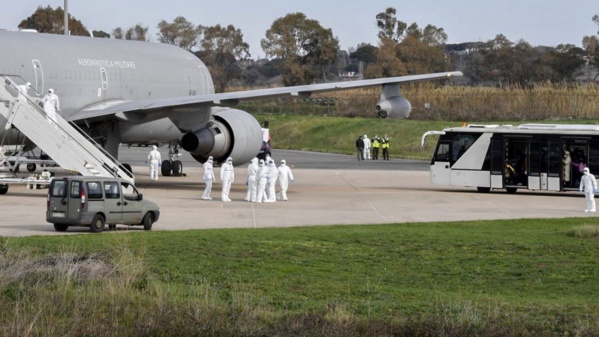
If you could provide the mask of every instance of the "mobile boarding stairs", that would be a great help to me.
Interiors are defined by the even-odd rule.
[[[78,173],[84,176],[113,177],[120,177],[134,184],[134,178],[131,172],[125,171],[122,165],[99,145],[81,131],[64,119],[57,112],[55,121],[49,118],[39,104],[40,98],[28,96],[34,90],[29,90],[27,95],[19,91],[16,83],[8,76],[0,75],[0,114],[8,120],[4,132],[8,132],[12,128],[16,128],[44,152],[50,156],[60,167],[68,171]],[[0,194],[5,194],[8,188],[7,183],[15,183],[14,179],[0,178]]]

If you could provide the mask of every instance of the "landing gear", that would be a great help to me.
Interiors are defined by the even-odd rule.
[[[162,162],[161,168],[161,172],[163,176],[184,176],[183,169],[183,165],[181,161],[174,159],[181,155],[178,150],[178,144],[169,144],[169,159]]]

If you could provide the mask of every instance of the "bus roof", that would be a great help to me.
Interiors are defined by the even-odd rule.
[[[470,124],[466,126],[445,128],[443,131],[448,132],[464,132],[485,133],[489,132],[494,133],[534,133],[565,134],[599,134],[599,125],[585,124],[523,124],[515,126],[513,125],[494,125],[474,124]]]

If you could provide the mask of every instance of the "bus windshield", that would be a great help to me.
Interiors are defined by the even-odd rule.
[[[455,133],[450,132],[440,136],[433,158],[433,161],[455,162],[462,156],[481,134],[479,133],[474,134],[470,133]]]

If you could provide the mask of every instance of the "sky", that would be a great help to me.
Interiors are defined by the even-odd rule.
[[[599,14],[599,0],[461,0],[457,1],[439,0],[303,0],[299,1],[285,0],[221,0],[217,1],[195,0],[68,0],[68,12],[79,20],[90,30],[102,30],[109,33],[116,27],[128,28],[138,23],[148,27],[154,41],[156,41],[157,24],[163,19],[170,23],[179,15],[196,25],[212,26],[218,24],[225,26],[231,24],[240,29],[250,47],[251,58],[255,59],[265,57],[259,43],[275,20],[291,13],[302,12],[310,19],[317,20],[322,27],[332,29],[334,35],[338,38],[341,49],[355,48],[359,43],[370,43],[377,46],[376,15],[391,6],[396,9],[398,19],[409,24],[416,22],[421,29],[429,24],[444,29],[448,36],[448,43],[487,41],[502,33],[511,41],[516,42],[522,39],[533,45],[555,46],[564,43],[580,46],[584,35],[597,35],[599,28],[592,20],[593,14]],[[3,13],[0,17],[0,29],[15,30],[20,21],[32,15],[39,6],[64,7],[64,0],[0,0]]]

